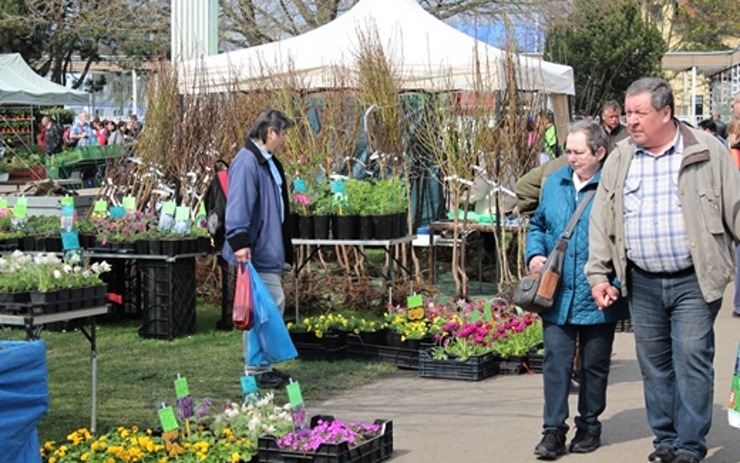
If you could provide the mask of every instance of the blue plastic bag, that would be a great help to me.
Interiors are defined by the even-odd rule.
[[[247,365],[252,366],[267,366],[297,357],[297,352],[288,332],[282,316],[275,302],[254,267],[249,261],[249,269],[252,287],[253,307],[253,324],[252,329],[248,331],[248,358]]]

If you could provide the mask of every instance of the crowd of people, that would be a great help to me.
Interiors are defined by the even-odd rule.
[[[697,463],[707,455],[707,436],[712,422],[713,386],[714,324],[727,284],[735,278],[735,316],[740,317],[740,247],[736,247],[740,233],[740,92],[733,99],[733,120],[725,128],[717,114],[696,128],[675,118],[673,93],[667,81],[659,78],[644,78],[632,83],[625,95],[626,126],[621,124],[621,106],[616,102],[605,103],[599,124],[583,121],[570,126],[562,156],[550,159],[521,178],[516,186],[520,212],[533,214],[527,237],[526,259],[531,273],[538,273],[580,202],[592,200],[588,190],[597,192],[574,229],[562,269],[557,297],[552,309],[542,315],[545,350],[543,370],[544,393],[543,436],[533,451],[540,459],[553,460],[567,453],[589,453],[601,446],[600,414],[605,410],[609,368],[616,321],[631,315],[638,362],[642,371],[647,420],[654,434],[653,449],[646,458],[652,463]],[[579,370],[580,387],[574,437],[567,445],[568,393],[574,370]]]
[[[123,144],[135,140],[139,135],[143,127],[137,116],[132,114],[127,121],[102,120],[96,115],[91,120],[88,111],[82,111],[70,127],[63,129],[52,117],[44,116],[41,122],[42,127],[39,133],[38,143],[46,155],[54,155],[62,152],[65,146],[72,147],[99,146]]]

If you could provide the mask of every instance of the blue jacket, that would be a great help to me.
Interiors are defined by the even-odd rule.
[[[615,322],[628,317],[627,306],[623,299],[603,311],[598,309],[591,295],[591,289],[584,272],[584,266],[588,260],[589,246],[589,218],[593,199],[579,219],[568,243],[556,300],[551,310],[543,314],[541,318],[557,324],[591,325]],[[527,236],[526,253],[527,264],[536,255],[548,256],[562,233],[565,229],[577,206],[575,196],[576,190],[572,179],[573,171],[572,166],[568,165],[551,174],[546,181],[543,190],[542,199],[531,221]],[[601,175],[600,170],[581,191],[580,199],[586,191],[597,188]]]
[[[291,239],[291,221],[287,188],[283,167],[277,157],[272,157],[283,181],[282,195],[284,207],[284,220],[281,220],[280,190],[271,173],[268,162],[250,139],[243,148],[239,150],[228,171],[228,191],[225,215],[226,238],[222,252],[223,258],[232,265],[238,265],[233,251],[247,247],[251,248],[252,264],[258,272],[273,273],[282,273],[286,262],[290,264],[293,260],[293,251]]]

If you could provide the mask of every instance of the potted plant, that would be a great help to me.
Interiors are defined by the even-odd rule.
[[[330,235],[332,216],[335,211],[333,196],[330,191],[328,184],[325,184],[318,188],[317,194],[314,197],[313,206],[313,226],[315,239],[329,239]]]
[[[307,193],[293,193],[293,204],[292,210],[296,214],[293,221],[294,228],[292,236],[304,239],[312,239],[314,234],[313,218],[311,214],[312,206],[312,199]]]

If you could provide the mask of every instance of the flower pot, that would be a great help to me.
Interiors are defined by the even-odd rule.
[[[292,238],[300,238],[300,226],[299,222],[301,217],[296,213],[292,212],[290,215],[290,225],[291,227],[290,232]]]
[[[34,307],[41,307],[44,313],[55,313],[57,310],[58,292],[53,290],[45,292],[34,290],[29,292],[29,300]]]
[[[161,255],[172,256],[177,255],[180,251],[180,242],[177,240],[161,240]]]
[[[211,241],[209,237],[201,236],[196,239],[197,246],[196,244],[197,253],[204,254],[211,254]]]
[[[345,240],[356,240],[359,236],[359,216],[355,215],[350,215],[346,216],[338,216],[334,217],[332,230],[334,239]]]
[[[309,215],[300,215],[297,220],[298,226],[298,236],[302,239],[314,239],[314,225],[313,221],[314,217]]]
[[[392,238],[393,234],[394,223],[393,214],[384,214],[382,215],[377,215],[373,216],[373,222],[375,235],[375,239],[380,240],[386,240]]]
[[[0,306],[7,304],[14,304],[29,303],[29,293],[24,291],[25,292],[14,292],[10,293],[0,292]]]
[[[383,330],[373,331],[374,332],[364,331],[359,333],[359,337],[364,344],[377,345],[387,345],[387,330]]]
[[[94,247],[95,243],[95,235],[82,233],[84,234],[82,234],[77,235],[79,236],[80,247],[85,249]]]
[[[147,240],[137,240],[134,242],[135,250],[136,254],[143,255],[145,255],[149,253],[149,245]]]
[[[360,240],[372,240],[375,236],[373,220],[373,216],[359,216],[359,225],[358,236]]]
[[[46,252],[53,252],[58,253],[63,251],[62,241],[60,237],[47,237],[44,239],[45,243],[45,248]]]
[[[406,236],[408,231],[407,220],[406,212],[400,212],[395,214],[395,221],[393,225],[393,238],[399,237]]]
[[[401,334],[391,330],[389,330],[387,336],[387,341],[388,346],[397,348],[401,348],[414,350],[418,350],[421,345],[421,340],[410,339],[406,339],[402,341],[402,336]]]
[[[26,251],[36,251],[36,237],[34,236],[24,236],[21,240],[21,250]]]
[[[331,216],[327,215],[313,215],[313,231],[314,239],[330,239],[331,220]]]

